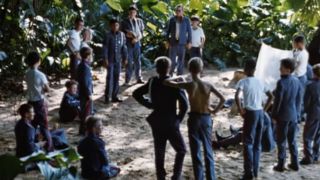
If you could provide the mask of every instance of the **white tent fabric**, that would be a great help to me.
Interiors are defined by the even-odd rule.
[[[285,58],[293,58],[293,52],[288,50],[283,50],[275,48],[274,48],[263,43],[260,50],[257,62],[256,70],[255,72],[255,76],[263,82],[267,90],[273,91],[276,87],[277,82],[280,78],[280,61]]]

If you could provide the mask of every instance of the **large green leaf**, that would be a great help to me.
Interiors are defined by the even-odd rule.
[[[0,179],[3,180],[11,180],[15,178],[18,174],[23,172],[23,168],[22,164],[18,158],[12,155],[6,154],[0,156]]]
[[[129,8],[129,6],[134,2],[131,0],[120,0],[120,4],[123,10],[125,10]]]
[[[113,9],[114,10],[119,12],[123,12],[124,11],[123,8],[122,8],[119,0],[106,0],[107,5]]]
[[[295,11],[297,11],[305,6],[307,0],[281,0],[283,10],[287,10],[291,9]]]
[[[165,15],[168,15],[169,11],[168,13],[168,7],[167,3],[163,2],[164,1],[159,1],[156,5],[152,6],[151,9]]]
[[[202,11],[203,7],[202,1],[200,0],[190,0],[189,9],[191,10],[196,9],[194,10]]]
[[[243,6],[247,6],[249,2],[249,0],[237,0],[238,6],[242,7]]]

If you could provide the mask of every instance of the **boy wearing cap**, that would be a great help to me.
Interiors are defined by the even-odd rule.
[[[129,85],[132,76],[134,71],[137,84],[138,83],[144,83],[142,79],[141,72],[141,40],[143,36],[144,27],[144,23],[143,20],[137,17],[137,13],[138,9],[135,4],[132,4],[129,8],[129,14],[128,18],[123,21],[122,24],[122,31],[125,33],[126,37],[126,43],[128,51],[128,63],[126,67],[125,85]]]
[[[192,34],[192,46],[190,52],[190,54],[191,58],[196,57],[202,57],[202,50],[204,46],[205,40],[205,35],[203,29],[199,26],[200,20],[199,16],[195,15],[191,17],[191,22],[192,26],[191,30]]]
[[[105,38],[103,43],[103,47],[105,62],[107,66],[107,78],[105,94],[105,102],[107,105],[110,101],[110,97],[113,103],[114,102],[122,102],[122,100],[118,98],[119,88],[119,80],[121,69],[121,63],[123,60],[124,64],[127,62],[128,52],[127,54],[126,38],[124,33],[120,31],[119,30],[119,21],[116,19],[112,19],[110,22],[111,32],[107,33],[106,38]]]

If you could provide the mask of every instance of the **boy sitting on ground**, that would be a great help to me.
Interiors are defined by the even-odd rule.
[[[35,135],[36,131],[34,127],[32,126],[31,121],[33,120],[34,116],[34,110],[32,106],[28,104],[22,104],[18,110],[18,111],[21,117],[21,119],[17,122],[15,126],[16,146],[16,156],[18,157],[22,157],[30,155],[40,149],[38,145],[36,144]]]
[[[87,134],[85,138],[80,141],[78,148],[79,154],[84,157],[81,161],[81,167],[82,171],[81,173],[84,178],[93,179],[106,179],[110,178],[115,177],[119,174],[120,168],[110,164],[107,153],[105,149],[105,143],[100,137],[103,128],[102,121],[96,117],[90,116],[87,120],[86,124]]]
[[[80,110],[80,102],[77,91],[78,91],[78,84],[76,81],[72,80],[68,81],[67,81],[65,85],[67,89],[67,90],[64,94],[60,107],[59,111],[60,119],[61,122],[70,122],[74,120],[75,118],[79,116]]]

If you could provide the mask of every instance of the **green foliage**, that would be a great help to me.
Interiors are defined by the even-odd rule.
[[[18,158],[14,156],[7,154],[5,154],[0,156],[0,169],[1,179],[4,180],[11,180],[15,178],[18,174],[23,172],[23,168],[22,164]]]
[[[24,172],[24,167],[28,164],[32,163],[36,163],[45,179],[49,180],[60,179],[75,179],[77,169],[71,165],[77,162],[82,158],[75,149],[70,147],[66,149],[46,154],[42,152],[18,159],[18,157],[7,154],[0,156],[0,169],[1,179],[5,180],[9,180],[13,179],[19,174]]]
[[[297,32],[305,34],[310,39],[320,19],[320,0],[265,0],[257,1],[254,5],[248,0],[143,0],[136,1],[139,9],[139,16],[146,22],[146,28],[143,40],[143,64],[150,66],[148,60],[153,59],[160,55],[167,55],[167,51],[163,46],[165,30],[168,19],[174,15],[174,7],[178,4],[184,4],[187,16],[198,14],[201,18],[203,27],[207,37],[207,41],[204,52],[204,58],[210,62],[218,59],[236,66],[241,65],[242,59],[257,56],[259,49],[259,43],[262,41],[279,48],[290,49],[290,41],[293,34]],[[43,57],[41,70],[48,74],[52,81],[66,76],[68,71],[68,55],[65,50],[65,46],[68,36],[68,30],[72,29],[74,18],[80,16],[84,18],[86,26],[94,30],[94,39],[91,45],[94,50],[95,64],[99,64],[102,54],[101,45],[105,32],[109,29],[108,22],[110,18],[117,16],[122,19],[126,17],[128,9],[133,0],[56,0],[52,1],[48,0],[20,1],[16,0],[1,0],[0,5],[0,51],[4,51],[8,56],[7,60],[0,61],[0,87],[8,87],[9,91],[21,92],[22,82],[25,68],[23,60],[27,53],[36,49]],[[17,85],[10,85],[13,81]]]

